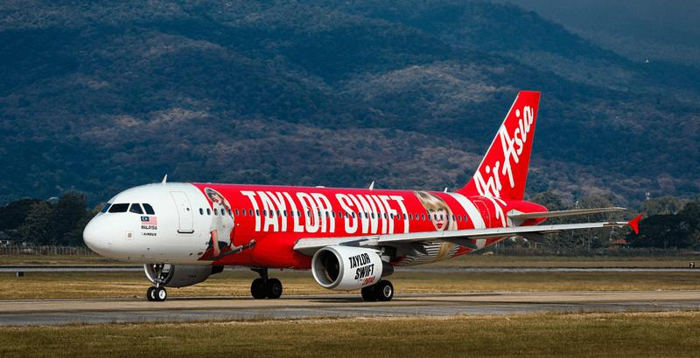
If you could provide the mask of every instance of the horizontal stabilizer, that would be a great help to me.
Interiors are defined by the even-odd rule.
[[[622,207],[609,207],[607,208],[577,209],[570,210],[552,211],[543,212],[523,213],[516,213],[508,215],[511,220],[520,221],[524,221],[529,219],[561,217],[581,215],[594,214],[613,212],[617,212],[627,210]]]

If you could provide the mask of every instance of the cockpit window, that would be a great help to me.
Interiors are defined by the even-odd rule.
[[[106,203],[101,210],[101,213],[106,213],[109,209],[111,205],[111,203]]]
[[[150,215],[154,215],[155,214],[154,210],[150,204],[146,203],[143,204],[144,211],[145,209],[146,214]]]
[[[130,207],[129,212],[140,214],[143,214],[143,211],[140,204],[136,203],[132,203]]]
[[[119,213],[126,212],[128,209],[129,208],[129,204],[125,203],[121,203],[117,204],[113,204],[109,209],[109,213]]]

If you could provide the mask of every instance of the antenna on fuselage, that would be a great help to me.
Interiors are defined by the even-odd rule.
[[[446,193],[448,192],[448,187],[445,187],[443,192]]]
[[[369,187],[369,190],[373,190],[374,189],[375,181],[372,181]]]
[[[163,178],[162,180],[162,184],[166,184],[167,182],[167,173]]]

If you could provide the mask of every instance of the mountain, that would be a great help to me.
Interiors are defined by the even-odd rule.
[[[648,58],[649,62],[664,61],[680,63],[697,67],[700,65],[700,30],[696,23],[700,17],[700,3],[694,0],[677,0],[672,2],[660,0],[636,0],[633,7],[628,3],[616,1],[594,0],[583,1],[569,0],[552,1],[544,0],[505,0],[528,9],[536,11],[543,16],[561,24],[569,30],[603,47],[608,48],[634,61],[645,62]]]
[[[457,188],[470,178],[519,89],[535,89],[543,92],[528,188],[530,194],[550,189],[575,197],[587,194],[606,194],[621,204],[640,202],[646,195],[692,195],[699,192],[700,73],[691,67],[667,62],[646,66],[602,48],[531,11],[511,5],[486,2],[400,0],[396,2],[353,1],[113,2],[4,2],[0,7],[0,163],[0,202],[25,197],[45,198],[72,189],[86,192],[91,203],[102,201],[126,187],[157,181],[167,172],[170,180],[341,186],[364,186],[375,180],[380,187]]]

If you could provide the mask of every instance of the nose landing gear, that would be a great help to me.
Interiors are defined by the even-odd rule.
[[[164,286],[165,281],[168,274],[169,266],[166,270],[166,266],[163,264],[153,264],[152,267],[154,274],[155,272],[154,282],[155,286],[152,286],[147,289],[146,297],[148,301],[157,301],[161,302],[167,300],[167,292]]]
[[[251,293],[254,299],[262,299],[266,298],[273,299],[278,299],[281,295],[283,291],[283,287],[281,282],[277,279],[273,278],[272,279],[268,278],[268,269],[251,269],[260,275],[260,278],[256,278],[251,285]]]
[[[167,292],[165,288],[163,287],[151,286],[147,291],[147,297],[148,301],[165,301],[167,297]]]

